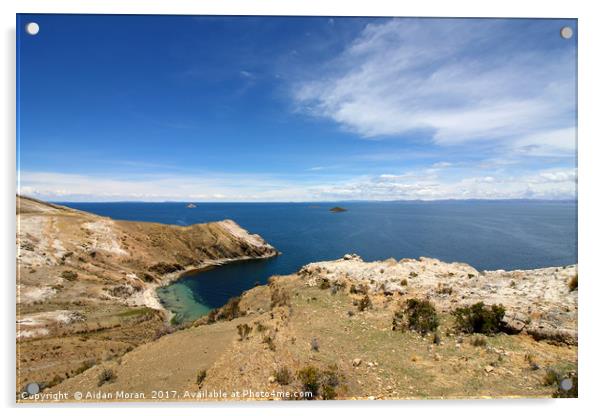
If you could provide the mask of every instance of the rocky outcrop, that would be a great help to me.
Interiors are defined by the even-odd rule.
[[[365,262],[357,255],[347,254],[340,260],[312,263],[302,268],[298,273],[310,285],[320,285],[325,279],[331,283],[351,283],[372,293],[378,293],[389,296],[429,298],[440,310],[449,311],[481,301],[488,305],[501,304],[506,308],[505,321],[507,331],[511,333],[527,333],[537,339],[546,339],[573,345],[577,345],[577,291],[571,291],[567,282],[578,273],[576,265],[528,270],[501,270],[480,272],[466,263],[446,263],[433,258],[408,259]]]

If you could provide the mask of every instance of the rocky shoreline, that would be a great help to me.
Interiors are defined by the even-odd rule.
[[[171,273],[164,275],[160,283],[151,284],[141,293],[129,299],[129,304],[133,306],[138,306],[143,305],[153,309],[158,310],[164,313],[166,322],[169,322],[173,316],[173,313],[164,307],[157,293],[157,289],[167,286],[190,274],[202,272],[212,268],[243,261],[267,259],[275,256],[271,253],[263,256],[231,258],[225,259],[205,261],[201,265],[185,267],[182,271]]]

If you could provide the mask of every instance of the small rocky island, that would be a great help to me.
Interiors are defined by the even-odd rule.
[[[335,213],[339,213],[348,211],[347,210],[347,209],[342,207],[336,206],[332,208],[331,207],[329,211]]]
[[[186,208],[197,208],[197,205],[193,203],[188,203],[190,204],[187,204]]]

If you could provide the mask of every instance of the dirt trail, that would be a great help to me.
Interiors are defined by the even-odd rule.
[[[155,342],[143,345],[125,355],[119,360],[98,365],[77,376],[62,383],[57,389],[64,391],[99,392],[107,392],[124,391],[134,393],[144,393],[146,398],[151,398],[153,391],[198,391],[197,378],[199,371],[209,369],[218,359],[229,351],[231,346],[238,338],[236,326],[249,320],[244,318],[215,325],[204,326],[203,331],[192,328],[164,336]],[[98,377],[103,369],[112,369],[116,376],[115,380],[98,387]]]

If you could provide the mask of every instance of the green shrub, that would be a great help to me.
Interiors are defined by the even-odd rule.
[[[487,339],[483,336],[478,336],[478,335],[471,339],[471,344],[476,347],[482,347],[487,345]]]
[[[577,274],[571,278],[568,283],[569,290],[572,291],[577,290],[578,288],[578,276]]]
[[[343,282],[334,282],[331,284],[330,291],[331,295],[336,295],[338,292],[346,287],[346,284]]]
[[[336,390],[335,388],[329,385],[322,385],[321,390],[321,396],[323,400],[333,400],[335,399],[337,395]]]
[[[224,319],[231,320],[239,317],[245,314],[241,312],[239,305],[241,298],[239,297],[231,297],[228,301],[224,306],[220,308],[217,319]]]
[[[533,354],[531,353],[526,353],[524,357],[525,361],[529,364],[530,369],[534,371],[539,369],[540,367],[537,363]]]
[[[274,338],[272,335],[268,334],[267,334],[263,336],[262,343],[265,343],[271,351],[275,351],[276,349],[275,343],[274,342]]]
[[[369,296],[368,295],[364,295],[360,300],[358,304],[358,310],[361,312],[372,307],[372,303]]]
[[[149,273],[143,272],[141,276],[141,279],[145,282],[149,283],[153,283],[155,280],[154,276]]]
[[[116,376],[113,370],[109,368],[103,368],[99,374],[98,379],[98,387],[99,387],[108,382],[113,382],[116,377]]]
[[[350,289],[350,293],[353,294],[361,294],[365,295],[368,293],[368,289],[367,285],[363,284],[360,284],[356,286],[355,284],[351,284]]]
[[[405,278],[401,280],[400,284],[403,286],[407,286],[408,284],[408,280]]]
[[[313,366],[307,366],[298,371],[297,377],[301,384],[303,391],[311,393],[311,397],[307,398],[310,400],[316,399],[318,396],[320,385],[320,373],[319,369]]]
[[[252,329],[252,327],[245,323],[246,324],[241,324],[237,325],[237,329],[239,337],[239,340],[242,341],[246,340]]]
[[[341,383],[341,379],[338,373],[337,367],[333,365],[324,370],[323,371],[313,366],[307,366],[297,372],[297,377],[302,386],[303,391],[311,393],[311,397],[306,398],[312,400],[319,398],[326,400],[331,400],[335,399],[337,395],[336,390]]]
[[[207,370],[203,369],[198,372],[196,381],[199,388],[201,387],[203,383],[206,378],[207,372]]]
[[[276,287],[271,290],[271,308],[282,306],[286,306],[290,305],[290,296],[286,291],[281,288]]]
[[[149,271],[155,273],[162,275],[184,270],[184,267],[181,265],[176,263],[172,264],[164,263],[165,262],[160,262],[158,263],[153,265],[148,268]]]
[[[207,322],[209,323],[213,323],[217,321],[219,312],[219,309],[213,309],[211,310],[210,310],[207,316]]]
[[[505,312],[505,308],[501,305],[485,306],[483,302],[479,302],[470,306],[459,308],[452,312],[455,318],[456,326],[460,331],[467,333],[475,333],[492,334],[500,332],[504,328],[503,319]]]
[[[395,314],[393,320],[393,330],[402,329],[402,330],[409,329],[417,331],[423,334],[435,331],[439,325],[439,319],[437,315],[436,310],[433,304],[427,300],[421,300],[413,298],[407,300],[404,305]]]
[[[330,288],[331,285],[329,280],[324,278],[322,278],[319,284],[319,288],[323,290]]]
[[[283,385],[289,385],[292,380],[292,375],[290,371],[287,367],[281,367],[274,371],[273,376],[278,384]]]
[[[65,279],[65,280],[72,281],[76,280],[78,276],[78,273],[70,270],[66,270],[61,273],[61,277]]]
[[[232,320],[241,316],[245,315],[244,311],[241,311],[239,305],[241,298],[239,297],[231,297],[225,305],[220,308],[213,309],[208,313],[207,318],[207,323],[211,324],[216,322],[220,320]]]
[[[451,295],[453,291],[452,287],[448,285],[439,283],[436,290],[436,293],[440,294],[444,294]]]
[[[170,325],[175,327],[183,323],[183,317],[179,316],[178,314],[174,314],[170,320]]]
[[[261,322],[255,322],[255,328],[257,332],[263,332],[269,328]]]
[[[559,374],[554,370],[552,369],[547,369],[543,379],[542,384],[545,386],[550,386],[554,385],[558,383],[560,378]]]
[[[321,396],[323,400],[333,400],[337,397],[336,388],[341,384],[340,378],[338,374],[338,370],[336,366],[332,365],[322,372],[321,381]]]

